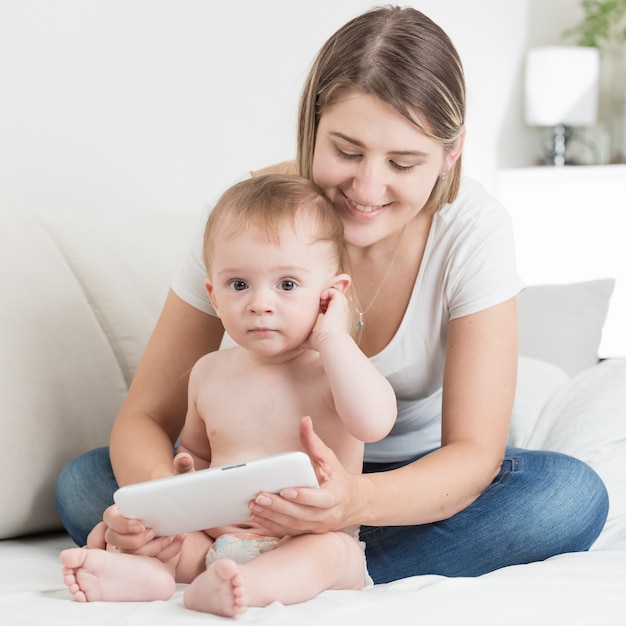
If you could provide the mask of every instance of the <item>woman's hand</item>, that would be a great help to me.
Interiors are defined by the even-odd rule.
[[[271,535],[295,535],[307,533],[321,533],[338,530],[350,526],[359,524],[357,499],[359,476],[349,474],[343,467],[332,450],[326,446],[313,430],[311,419],[307,417],[301,419],[300,436],[305,451],[310,457],[320,485],[319,489],[305,488],[291,488],[283,490],[280,494],[260,493],[250,505],[252,520],[261,526]]]
[[[182,535],[171,537],[157,537],[153,530],[145,527],[140,521],[126,518],[121,515],[116,505],[112,505],[104,512],[103,521],[96,525],[87,538],[87,547],[103,549],[110,551],[144,555],[154,557],[164,562],[170,559],[180,552],[184,538]]]
[[[123,516],[115,504],[104,510],[103,521],[94,527],[87,538],[87,547],[156,557],[165,562],[180,550],[184,536],[158,537],[153,529],[146,528],[140,520],[129,519]],[[188,453],[180,453],[174,457],[173,464],[175,475],[186,473],[194,471],[194,464],[193,459]]]
[[[112,505],[105,510],[103,517],[103,521],[96,525],[87,538],[87,547],[105,549],[113,551],[145,554],[151,556],[155,556],[162,551],[161,538],[156,539],[156,533],[151,529],[145,527],[140,521],[126,518],[122,515],[116,505]]]

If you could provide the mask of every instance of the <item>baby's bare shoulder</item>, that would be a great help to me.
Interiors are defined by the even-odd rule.
[[[219,350],[205,354],[194,365],[191,371],[190,378],[192,380],[199,377],[203,378],[210,374],[213,377],[218,376],[227,372],[232,372],[237,368],[240,361],[240,355],[241,349],[236,347]]]

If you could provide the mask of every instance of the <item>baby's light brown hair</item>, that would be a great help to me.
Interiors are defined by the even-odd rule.
[[[267,241],[276,245],[280,245],[280,230],[287,223],[295,229],[298,216],[305,215],[313,220],[314,226],[314,240],[309,243],[328,242],[336,261],[338,273],[347,271],[347,259],[345,250],[343,224],[333,204],[316,184],[306,178],[294,175],[271,174],[247,179],[234,185],[225,192],[218,201],[209,216],[205,229],[203,245],[203,259],[210,277],[213,243],[217,237],[228,239],[250,229],[265,237]]]

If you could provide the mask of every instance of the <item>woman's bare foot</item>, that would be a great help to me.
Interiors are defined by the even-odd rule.
[[[208,569],[195,579],[184,592],[184,603],[186,608],[199,611],[231,617],[245,612],[248,607],[247,598],[243,577],[237,563],[229,559],[221,559],[210,565]]]
[[[110,552],[98,549],[74,548],[61,551],[60,558],[63,565],[64,582],[76,601],[82,602],[91,601],[135,601],[166,600],[172,596],[176,587],[174,578],[159,560],[148,557]]]

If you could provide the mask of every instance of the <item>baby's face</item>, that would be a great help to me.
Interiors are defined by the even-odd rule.
[[[256,353],[267,356],[277,356],[298,348],[310,334],[320,312],[320,296],[338,272],[331,244],[327,242],[310,243],[314,240],[310,225],[299,219],[295,229],[289,224],[285,224],[280,231],[280,245],[266,241],[265,235],[247,231],[227,239],[219,238],[212,247],[211,282],[209,289],[214,306],[228,333],[236,343]]]

